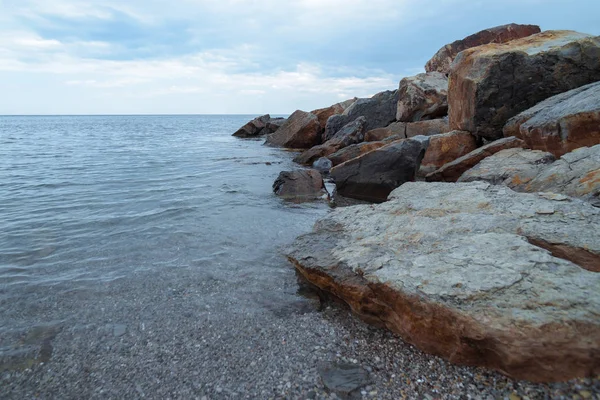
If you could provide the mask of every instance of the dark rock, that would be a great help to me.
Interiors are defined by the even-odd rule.
[[[359,366],[351,364],[332,363],[318,366],[318,371],[325,387],[330,391],[340,395],[344,398],[346,398],[361,388],[370,384],[369,375],[366,370]]]
[[[276,180],[273,185],[273,190],[275,194],[287,200],[291,200],[300,202],[314,200],[323,197],[326,193],[324,183],[321,174],[315,170],[297,170],[295,171],[282,171]]]
[[[378,128],[368,131],[365,135],[365,142],[370,142],[381,141],[391,136],[399,135],[403,138],[407,137],[406,136],[406,123],[400,122],[395,122],[383,128]]]
[[[443,117],[447,115],[448,109],[447,97],[448,81],[446,75],[439,72],[432,72],[424,74],[419,74],[415,76],[405,78],[400,81],[396,119],[397,121],[406,122],[413,122]]]
[[[311,111],[312,114],[316,115],[323,130],[325,128],[327,121],[330,117],[334,115],[341,114],[357,100],[357,98],[353,98],[343,102],[337,103],[329,107],[319,109]]]
[[[327,157],[332,154],[339,150],[342,146],[342,140],[330,140],[323,144],[315,146],[305,151],[293,159],[294,162],[304,165],[311,165],[317,160],[323,157]]]
[[[421,135],[425,136],[429,136],[446,133],[450,131],[449,123],[447,117],[442,119],[436,119],[416,122],[406,123],[405,136],[408,138]]]
[[[600,143],[600,81],[549,98],[529,109],[519,114],[508,121],[503,130],[505,137],[514,136],[523,140],[532,149],[547,151],[559,157],[580,147],[589,147]]]
[[[364,141],[364,138],[367,122],[366,118],[361,116],[346,125],[339,130],[330,140],[334,141],[333,143],[341,142],[341,147],[344,147]]]
[[[325,141],[331,138],[344,126],[362,116],[366,118],[367,123],[365,127],[366,131],[378,128],[388,126],[391,122],[395,121],[398,98],[398,90],[393,91],[387,91],[379,93],[370,98],[362,98],[355,101],[343,114],[330,117],[327,122],[323,139]]]
[[[490,44],[465,50],[459,54],[453,64],[449,79],[448,97],[450,125],[452,129],[469,131],[479,136],[493,140],[502,137],[502,129],[508,120],[521,112],[554,95],[600,80],[600,38],[571,31],[548,31],[513,41],[506,44]]]
[[[328,173],[333,166],[333,164],[331,160],[325,157],[321,157],[312,164],[313,169],[315,169],[320,172],[324,173]]]
[[[450,67],[457,54],[464,50],[486,44],[495,43],[502,43],[540,33],[540,26],[532,25],[509,24],[484,30],[469,36],[465,38],[446,45],[437,52],[432,59],[428,61],[425,67],[427,72],[437,71],[447,75],[450,71]]]
[[[256,137],[267,133],[267,131],[263,131],[271,119],[270,114],[265,115],[261,116],[254,119],[243,126],[232,135],[234,136],[244,138]]]
[[[336,189],[342,196],[374,202],[384,202],[391,191],[406,182],[414,180],[415,176],[428,145],[429,139],[425,137],[420,136],[387,145],[346,162],[335,167],[331,170],[331,175],[336,184]]]
[[[276,132],[268,136],[266,143],[271,145],[289,148],[295,148],[299,149],[312,147],[320,143],[322,130],[317,117],[313,114],[298,110],[290,116]]]
[[[360,156],[364,154],[384,146],[388,144],[384,142],[381,141],[377,142],[367,142],[351,145],[343,148],[332,154],[327,157],[332,163],[334,167],[340,164]]]
[[[525,144],[522,140],[512,137],[498,140],[481,147],[453,161],[446,164],[439,169],[427,175],[425,180],[432,182],[436,181],[455,182],[460,178],[463,173],[472,168],[484,159],[502,150],[513,148],[524,148]]]

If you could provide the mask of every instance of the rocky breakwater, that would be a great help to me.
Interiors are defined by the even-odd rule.
[[[388,202],[378,205],[363,205],[337,209],[316,224],[313,232],[300,237],[287,252],[288,258],[304,277],[319,288],[340,298],[367,322],[390,329],[423,350],[443,357],[454,363],[483,366],[495,369],[513,377],[535,381],[557,381],[579,376],[594,376],[600,373],[600,291],[600,275],[554,253],[541,244],[548,243],[592,255],[600,261],[600,210],[580,200],[557,201],[545,195],[517,193],[505,187],[482,182],[461,184],[410,182],[391,192]]]

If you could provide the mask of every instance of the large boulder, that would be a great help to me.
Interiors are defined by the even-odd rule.
[[[370,98],[362,98],[357,100],[340,115],[333,115],[328,119],[323,137],[323,141],[329,140],[344,126],[362,116],[366,118],[367,122],[366,129],[367,131],[378,128],[387,126],[395,120],[398,97],[398,90],[393,91],[385,91],[377,94]]]
[[[518,193],[502,186],[495,186],[482,182],[460,184],[409,182],[392,192],[387,203],[376,205],[362,205],[334,210],[316,224],[313,232],[300,237],[286,251],[289,259],[300,273],[315,285],[343,300],[365,321],[389,329],[424,351],[438,355],[454,363],[492,368],[517,379],[545,382],[600,375],[600,290],[600,274],[584,270],[586,257],[600,265],[600,210],[582,201],[553,201],[537,194]]]
[[[345,147],[350,145],[359,143],[364,141],[365,132],[366,132],[367,121],[365,117],[361,116],[349,123],[344,126],[333,135],[328,141],[332,141],[334,143],[341,142],[341,147]]]
[[[323,130],[325,128],[327,121],[330,117],[334,115],[341,114],[351,105],[358,99],[354,98],[343,102],[337,103],[329,107],[319,109],[311,111],[312,114],[316,115]]]
[[[364,141],[367,142],[381,141],[391,136],[399,135],[406,138],[406,123],[400,122],[394,122],[389,125],[385,127],[381,128],[372,129],[366,133]]]
[[[342,140],[330,140],[325,143],[320,145],[315,146],[303,152],[294,158],[293,161],[300,164],[305,165],[311,165],[320,158],[327,157],[332,154],[338,151],[342,146]]]
[[[444,46],[426,63],[425,70],[428,72],[436,71],[445,74],[450,73],[450,67],[457,54],[464,50],[486,44],[493,43],[502,43],[540,33],[540,27],[535,25],[529,25],[509,24],[484,30],[452,43]]]
[[[441,119],[435,119],[423,121],[414,122],[406,123],[405,132],[405,136],[408,138],[416,136],[430,136],[450,132],[451,130],[447,118],[443,118]]]
[[[365,142],[348,146],[328,156],[328,159],[332,161],[333,166],[336,166],[350,160],[360,156],[374,150],[389,144],[382,141],[376,142]]]
[[[477,142],[475,137],[467,131],[453,131],[446,133],[431,136],[427,150],[421,164],[419,175],[424,176],[461,157],[477,149]]]
[[[323,179],[321,173],[315,170],[298,170],[294,171],[282,171],[273,184],[273,190],[275,194],[285,199],[300,202],[314,200],[322,197],[326,195],[326,191]]]
[[[503,150],[484,159],[472,168],[463,173],[457,182],[463,182],[484,181],[495,185],[502,184],[509,187],[514,190],[523,191],[528,183],[538,175],[542,170],[555,161],[555,157],[550,153],[537,150],[532,150],[520,148],[512,148]]]
[[[432,72],[421,74],[411,77],[404,78],[400,81],[398,99],[396,119],[402,122],[412,122],[442,117],[447,115],[448,109],[447,99],[448,81],[446,75],[439,72]]]
[[[600,81],[552,97],[545,100],[533,107],[519,114],[508,121],[503,130],[505,136],[514,136],[522,139],[532,149],[548,151],[558,157],[580,147],[593,146],[600,143]]]
[[[266,143],[275,146],[300,149],[305,148],[310,148],[320,143],[322,130],[317,117],[313,114],[298,110],[296,110],[276,132],[268,136]]]
[[[457,130],[467,130],[479,136],[492,140],[502,137],[502,129],[508,120],[519,113],[554,95],[600,80],[600,38],[571,31],[547,31],[542,33],[509,42],[505,44],[490,44],[465,50],[459,54],[452,65],[452,70],[450,74],[448,95],[450,127]]]
[[[386,200],[389,193],[396,188],[406,182],[414,180],[429,141],[427,137],[419,136],[414,138],[395,142],[370,152],[334,167],[330,173],[336,185],[337,191],[341,196],[373,202],[382,202]]]
[[[267,114],[256,118],[250,121],[243,126],[235,132],[232,136],[243,138],[247,138],[256,137],[267,133],[269,131],[265,130],[271,118],[269,114]]]
[[[426,180],[432,182],[440,181],[451,182],[455,182],[460,178],[463,173],[472,168],[484,159],[502,150],[513,148],[525,148],[525,143],[521,140],[515,137],[511,137],[498,140],[476,149],[467,154],[444,165],[442,167],[426,176]]]

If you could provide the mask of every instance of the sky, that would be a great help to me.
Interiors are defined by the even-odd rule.
[[[443,45],[483,29],[512,22],[541,25],[542,30],[565,29],[600,35],[600,0],[428,0],[50,0],[0,0],[0,114],[288,114],[297,109],[310,110],[327,106],[352,97],[368,97],[380,91],[396,89],[401,78],[424,72],[424,64]]]

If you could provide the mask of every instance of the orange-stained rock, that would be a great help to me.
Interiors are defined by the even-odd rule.
[[[381,141],[375,142],[365,142],[348,146],[326,157],[333,163],[333,167],[360,156],[364,154],[384,146],[388,144],[388,143]]]
[[[267,137],[266,143],[275,146],[300,149],[305,148],[310,148],[320,143],[322,130],[321,126],[318,119],[314,114],[305,112],[297,109],[276,132]]]
[[[446,116],[448,109],[447,99],[448,81],[446,75],[439,72],[431,72],[424,74],[419,74],[415,76],[403,78],[400,82],[398,96],[398,100],[396,120],[403,122],[411,122],[439,118]]]
[[[319,109],[311,111],[312,114],[316,115],[323,130],[324,130],[327,122],[328,118],[334,115],[341,114],[358,99],[354,98],[343,102],[337,103],[329,107]]]
[[[455,182],[468,170],[472,168],[484,159],[502,150],[513,148],[525,148],[525,143],[521,140],[514,137],[504,138],[488,144],[473,151],[455,160],[444,165],[436,171],[431,173],[426,176],[426,180],[430,182],[442,181],[449,182]]]
[[[469,48],[491,43],[504,43],[513,40],[529,36],[540,32],[540,27],[535,25],[508,24],[480,31],[461,40],[458,40],[441,48],[427,63],[425,67],[427,72],[437,71],[445,74],[449,73],[451,64],[458,53]]]
[[[402,137],[406,137],[406,123],[399,122],[395,122],[383,128],[378,128],[368,131],[365,135],[365,142],[369,142],[380,141],[385,139],[391,136],[399,135]]]
[[[589,147],[600,143],[600,81],[552,97],[521,113],[508,121],[503,130],[505,136],[515,136],[525,141],[528,146],[533,149],[547,151],[558,157],[563,155],[580,147]]]
[[[453,131],[443,134],[434,135],[430,137],[429,146],[421,163],[419,175],[424,176],[438,169],[444,165],[457,159],[477,149],[477,142],[475,137],[467,131]]]
[[[468,49],[460,53],[453,63],[449,78],[449,88],[448,95],[450,128],[458,130],[466,130],[485,138],[493,140],[502,137],[502,129],[508,120],[519,113],[554,95],[600,80],[600,38],[572,31],[547,31],[542,33],[511,41],[505,44],[491,44]]]
[[[406,123],[405,137],[409,138],[421,135],[426,136],[430,136],[449,132],[451,131],[447,117],[442,119],[436,119],[416,122]]]

